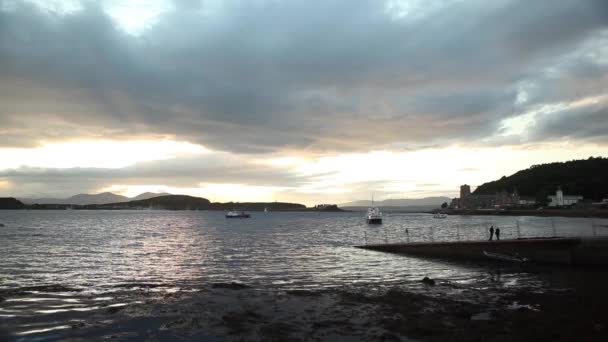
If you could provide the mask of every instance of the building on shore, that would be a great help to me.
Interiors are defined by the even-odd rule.
[[[535,198],[530,196],[521,196],[519,197],[519,201],[518,203],[520,207],[531,207],[535,206],[537,202]]]
[[[314,206],[313,209],[318,210],[323,210],[336,209],[339,207],[335,204],[318,204]]]
[[[520,196],[516,190],[511,193],[504,190],[493,195],[485,194],[472,194],[469,185],[465,184],[460,186],[460,198],[453,198],[449,206],[450,209],[490,209],[513,208],[529,208],[538,205],[536,198],[528,196]],[[578,205],[584,205],[584,197],[581,195],[565,195],[559,187],[555,195],[548,196],[548,207],[562,207]],[[589,205],[604,207],[608,204],[608,199],[604,199],[601,203],[593,203],[589,202]]]
[[[520,206],[520,197],[517,191],[511,193],[504,191],[499,192],[495,194],[472,194],[469,185],[465,184],[460,186],[460,198],[454,198],[451,202],[449,208],[454,209],[491,209],[511,207],[515,207]]]
[[[548,204],[549,207],[558,207],[569,206],[577,204],[579,201],[583,200],[583,196],[579,195],[564,195],[562,190],[558,189],[555,195],[548,196],[549,203]]]
[[[470,186],[466,184],[460,186],[460,198],[465,198],[471,195],[471,193]]]

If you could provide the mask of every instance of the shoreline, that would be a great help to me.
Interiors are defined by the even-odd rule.
[[[523,210],[479,209],[475,210],[453,209],[444,210],[437,209],[433,210],[400,210],[382,211],[388,217],[406,214],[433,214],[440,213],[457,216],[522,216],[545,217],[593,218],[608,218],[608,210],[604,209],[580,210],[570,209]],[[78,208],[68,209],[68,205],[50,205],[47,207],[23,208],[16,209],[14,208],[0,208],[0,210],[37,211],[127,211],[200,211],[219,212],[226,211],[229,209],[164,209],[130,208]],[[282,210],[278,209],[269,211],[266,213],[283,212],[346,213],[365,213],[365,211],[351,210],[343,209],[319,210],[310,208],[304,209],[286,209]],[[265,211],[263,210],[247,210],[245,211],[259,213]]]
[[[427,341],[503,341],[507,340],[564,341],[576,340],[599,341],[608,339],[608,317],[603,314],[608,301],[605,291],[606,277],[601,277],[584,289],[568,288],[535,289],[524,286],[510,286],[501,280],[500,270],[493,270],[488,279],[479,280],[472,284],[464,284],[436,278],[436,285],[420,284],[416,290],[396,286],[384,287],[370,286],[317,290],[269,290],[236,283],[217,283],[194,289],[163,292],[153,288],[140,288],[92,296],[103,297],[103,302],[94,302],[95,309],[79,311],[60,311],[28,317],[3,318],[0,337],[12,342],[21,339],[94,339],[206,340],[211,341],[238,340],[258,341],[355,340],[403,341],[413,339]],[[26,300],[25,296],[51,296],[47,293],[60,292],[63,296],[69,288],[56,286],[43,289],[30,288],[26,291],[0,291],[0,307],[6,310]],[[97,299],[82,293],[78,298],[88,305]]]
[[[548,217],[563,217],[586,218],[608,218],[608,210],[602,209],[581,210],[573,209],[555,209],[533,210],[505,209],[504,210],[498,209],[478,209],[474,210],[458,209],[450,209],[448,210],[439,210],[435,212],[444,213],[448,215],[477,216],[525,216]]]

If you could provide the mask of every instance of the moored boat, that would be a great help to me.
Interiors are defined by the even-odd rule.
[[[228,212],[227,212],[225,216],[227,218],[250,218],[250,214],[247,213],[243,211],[232,210]]]
[[[368,207],[367,213],[366,220],[368,224],[381,224],[382,222],[382,214],[379,208],[374,206],[373,194],[372,196],[372,205],[369,209]]]

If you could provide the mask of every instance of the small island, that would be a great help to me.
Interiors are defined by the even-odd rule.
[[[15,198],[10,197],[0,198],[0,209],[62,210],[212,210],[223,211],[236,209],[247,211],[303,211],[326,212],[339,212],[344,211],[334,204],[323,204],[308,208],[304,204],[283,202],[228,202],[224,203],[216,202],[212,202],[205,198],[183,195],[164,195],[146,199],[102,204],[89,204],[83,205],[50,203],[52,204],[38,203],[28,205]]]

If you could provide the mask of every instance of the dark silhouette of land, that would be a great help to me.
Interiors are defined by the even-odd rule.
[[[24,209],[26,206],[20,201],[14,198],[10,197],[5,197],[7,198],[0,198],[0,209]]]
[[[231,202],[223,203],[211,202],[205,198],[183,195],[166,195],[140,200],[100,204],[77,205],[69,204],[37,204],[27,205],[14,198],[0,198],[0,209],[22,209],[45,210],[64,210],[68,209],[81,210],[230,210],[234,209],[252,211],[262,211],[266,210],[273,211],[344,211],[335,205],[331,205],[320,208],[315,207],[309,208],[302,204],[297,203],[277,202]]]
[[[521,196],[534,196],[539,203],[546,204],[548,195],[553,194],[560,187],[567,195],[581,195],[586,199],[594,201],[600,201],[608,196],[608,158],[595,158],[591,157],[588,159],[535,165],[525,170],[520,171],[508,177],[504,176],[498,180],[482,184],[474,190],[474,194],[495,194],[502,191],[512,192],[517,190]]]
[[[26,205],[37,204],[66,204],[77,205],[100,204],[124,202],[140,200],[167,195],[171,195],[168,193],[161,193],[145,192],[131,198],[109,192],[102,192],[104,193],[90,194],[79,194],[66,198],[54,198],[50,197],[44,198],[29,198],[23,197],[17,198]]]

